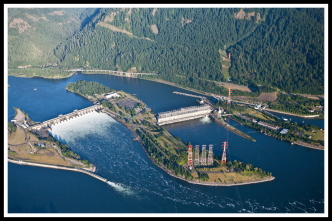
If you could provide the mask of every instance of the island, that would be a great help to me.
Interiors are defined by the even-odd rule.
[[[260,182],[269,181],[274,179],[271,172],[266,172],[250,164],[234,160],[232,163],[228,158],[224,165],[220,156],[213,156],[212,161],[209,165],[189,165],[188,162],[189,149],[192,144],[182,142],[180,138],[174,136],[161,126],[157,124],[156,113],[143,102],[133,95],[122,91],[116,91],[96,82],[80,80],[73,83],[69,83],[66,88],[70,92],[76,93],[88,99],[95,104],[100,103],[103,107],[102,112],[106,113],[129,129],[134,135],[134,141],[140,142],[145,152],[152,162],[172,176],[186,181],[192,183],[204,185],[216,185],[221,186],[240,185]]]

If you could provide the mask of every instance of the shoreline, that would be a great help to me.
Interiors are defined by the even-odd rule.
[[[187,88],[182,86],[175,83],[174,83],[160,79],[148,79],[136,77],[127,76],[123,76],[110,73],[104,73],[107,75],[111,75],[120,77],[124,77],[135,78],[144,80],[151,81],[168,85],[172,86],[189,91],[206,96],[212,97],[215,96],[220,96],[220,95],[207,92],[203,92],[195,90],[197,89]],[[292,116],[294,116],[304,118],[313,118],[325,120],[324,119],[323,117],[318,117],[321,115],[299,115],[287,112],[280,111],[267,108],[264,110]],[[88,74],[86,75],[93,74],[99,74],[97,73],[80,73],[83,74]],[[320,95],[315,95],[318,96],[322,96]]]
[[[36,75],[38,76],[33,76],[21,75],[23,76],[19,75],[11,74],[8,73],[7,75],[9,76],[20,77],[25,78],[29,78],[38,77],[48,79],[63,79],[72,77],[76,72],[75,72],[73,73],[72,73],[65,77],[52,77],[40,76]]]
[[[247,181],[239,183],[224,183],[210,182],[206,182],[197,180],[189,180],[184,178],[180,176],[176,176],[173,172],[169,171],[168,169],[161,165],[157,165],[153,159],[150,156],[144,147],[141,138],[124,122],[122,122],[111,115],[111,113],[115,116],[116,116],[112,111],[108,110],[106,110],[110,112],[104,112],[131,131],[133,135],[137,140],[140,144],[144,152],[154,165],[161,169],[169,175],[192,184],[202,185],[209,186],[232,186],[243,185],[259,183],[264,182],[271,181],[275,179],[275,177],[271,176],[272,177],[263,178],[260,180]]]
[[[269,111],[278,113],[283,114],[284,114],[297,117],[308,118],[317,118],[321,115],[300,115],[287,112],[280,111],[267,108],[265,108],[265,111]]]
[[[313,149],[322,150],[324,150],[324,146],[321,147],[307,143],[305,143],[300,141],[296,141],[292,143],[294,144],[305,147]]]

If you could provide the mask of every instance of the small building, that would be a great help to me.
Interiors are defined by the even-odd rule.
[[[106,94],[105,93],[105,97],[108,99],[119,97],[121,96],[115,92],[111,92]]]
[[[260,103],[256,103],[254,107],[254,109],[260,109],[261,108],[261,104]]]
[[[38,146],[42,148],[46,147],[45,146],[45,144],[43,143],[38,143],[40,142],[36,143],[36,146]]]
[[[282,129],[283,130],[279,133],[283,134],[286,134],[288,131],[288,129],[284,129],[286,128]]]

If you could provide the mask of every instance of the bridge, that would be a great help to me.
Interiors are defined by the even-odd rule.
[[[145,75],[155,75],[158,73],[136,73],[126,72],[110,70],[86,70],[82,68],[78,68],[74,69],[70,69],[67,71],[76,71],[93,72],[106,72],[116,74],[122,76],[131,77],[135,77]]]
[[[103,108],[101,104],[97,104],[80,110],[74,110],[74,111],[70,113],[65,115],[61,115],[61,114],[57,117],[43,122],[36,125],[31,126],[27,129],[37,130],[41,130],[39,129],[50,127],[59,123],[67,121],[74,118],[79,117],[94,111],[98,111],[97,112]]]

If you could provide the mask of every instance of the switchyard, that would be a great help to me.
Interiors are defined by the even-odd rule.
[[[212,166],[213,164],[213,146],[211,143],[209,146],[209,150],[205,149],[207,145],[202,145],[202,147],[201,156],[200,154],[199,145],[195,145],[195,150],[194,154],[193,153],[193,147],[192,145],[188,145],[188,160],[187,164],[189,167],[190,168],[194,166],[194,167],[205,166]],[[194,155],[194,160],[193,159],[193,155]]]

